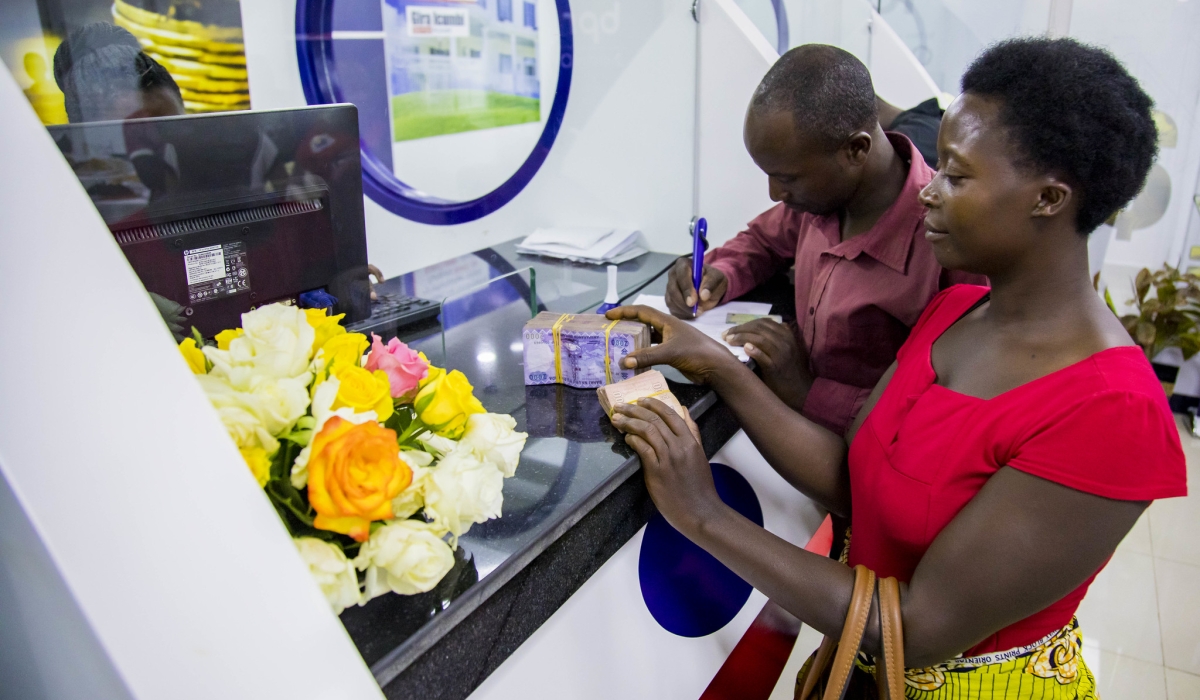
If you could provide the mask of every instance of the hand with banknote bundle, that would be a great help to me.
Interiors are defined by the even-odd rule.
[[[660,340],[659,344],[633,351],[620,362],[623,369],[647,368],[657,365],[670,365],[678,370],[694,383],[707,385],[715,373],[741,366],[741,362],[724,346],[681,320],[646,306],[622,306],[607,312],[606,317],[611,320],[621,319],[636,320],[648,325],[654,330],[654,340]]]
[[[621,404],[615,407],[612,419],[614,425],[626,434],[626,443],[638,454],[643,466],[646,485],[653,501],[670,524],[686,536],[695,531],[703,517],[726,509],[715,488],[708,460],[700,443],[693,433],[687,421],[666,404],[654,398],[643,398],[632,404]],[[718,345],[726,355],[732,355]]]

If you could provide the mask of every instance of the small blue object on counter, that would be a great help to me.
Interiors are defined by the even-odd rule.
[[[607,265],[607,291],[604,301],[597,309],[596,314],[604,314],[609,310],[615,308],[619,305],[619,297],[617,279],[618,265]]]
[[[301,308],[311,308],[315,309],[319,308],[332,309],[338,303],[338,299],[322,288],[300,293],[298,300],[298,306]]]

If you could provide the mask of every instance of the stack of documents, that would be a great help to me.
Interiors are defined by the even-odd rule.
[[[638,230],[595,227],[576,227],[572,228],[539,228],[518,245],[517,252],[545,256],[592,264],[618,264],[635,258],[648,252],[643,235]]]
[[[725,332],[739,323],[728,322],[728,314],[748,314],[757,316],[769,314],[771,305],[767,303],[734,301],[719,305],[708,311],[702,313],[695,319],[686,322],[723,345],[742,361],[747,361],[748,357],[742,347],[729,345],[724,339]],[[632,304],[649,306],[669,315],[669,311],[663,296],[640,294]]]

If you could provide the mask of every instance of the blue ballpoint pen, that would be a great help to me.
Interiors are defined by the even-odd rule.
[[[707,230],[707,223],[704,217],[694,217],[691,223],[691,234],[693,238],[693,285],[696,295],[693,307],[693,315],[697,316],[700,300],[700,287],[703,279],[704,259],[704,254],[707,248],[706,234]]]

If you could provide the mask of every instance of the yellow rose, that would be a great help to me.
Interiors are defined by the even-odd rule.
[[[182,355],[194,374],[207,374],[207,367],[204,354],[197,346],[194,338],[188,338],[180,343],[179,348]]]
[[[330,375],[337,375],[341,368],[352,366],[358,367],[369,344],[365,335],[358,333],[343,333],[332,336],[321,347],[326,369]]]
[[[417,356],[428,365],[428,370],[425,378],[418,383],[419,388],[423,388],[431,382],[445,375],[446,371],[445,369],[436,367],[431,364],[423,352],[419,352]]]
[[[309,325],[314,329],[315,335],[311,353],[314,354],[335,336],[345,334],[346,330],[339,322],[346,314],[339,314],[329,317],[327,309],[303,309]]]
[[[266,451],[260,447],[247,447],[243,448],[239,448],[240,453],[260,487],[264,487],[269,480],[269,476],[271,461]]]
[[[486,412],[483,406],[473,394],[473,388],[465,376],[458,369],[447,373],[443,372],[439,376],[423,385],[416,397],[413,406],[422,422],[437,434],[455,440],[462,436],[469,415]]]
[[[240,328],[235,328],[222,331],[215,336],[217,347],[221,350],[229,350],[231,341],[243,335],[244,331]]]
[[[356,425],[335,415],[312,440],[307,490],[310,503],[317,514],[313,524],[317,528],[345,534],[360,542],[368,540],[371,521],[392,519],[391,501],[408,486],[412,479],[412,469],[400,458],[396,433],[372,421]]]
[[[357,366],[347,366],[341,368],[335,375],[340,382],[337,395],[332,407],[334,411],[347,406],[357,413],[375,411],[379,422],[385,422],[394,411],[389,382],[386,372],[379,370],[373,373]]]

